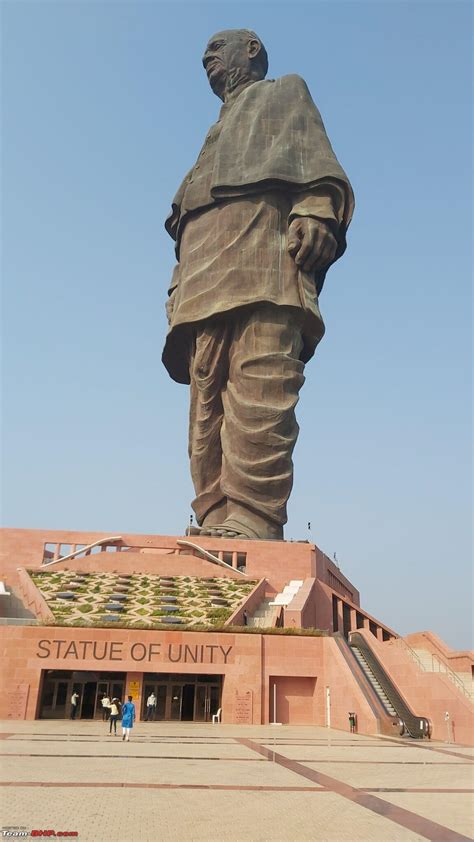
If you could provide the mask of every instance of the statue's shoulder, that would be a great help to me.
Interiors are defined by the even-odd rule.
[[[280,77],[275,81],[283,86],[288,87],[299,87],[303,86],[306,87],[306,84],[303,78],[297,74],[289,74],[284,76]]]
[[[264,98],[268,97],[273,99],[275,97],[279,99],[284,98],[307,97],[311,95],[304,79],[297,74],[289,74],[275,79],[263,80],[252,86],[255,94],[262,96]]]
[[[267,79],[254,83],[249,90],[256,91],[270,91],[279,88],[303,88],[307,89],[307,85],[304,79],[297,74],[290,74],[274,79]]]

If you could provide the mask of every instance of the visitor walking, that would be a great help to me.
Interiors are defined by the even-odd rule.
[[[103,721],[107,721],[109,717],[110,713],[111,706],[111,702],[107,694],[104,694],[104,695],[101,701],[103,712]]]
[[[153,691],[147,699],[146,721],[154,720],[157,699]]]
[[[77,712],[79,700],[79,694],[75,691],[74,691],[71,697],[71,707],[70,716],[71,720],[75,720]]]
[[[122,727],[123,733],[122,740],[129,741],[130,733],[134,723],[135,717],[135,707],[132,701],[132,696],[128,695],[128,700],[122,707]]]
[[[111,701],[109,709],[110,713],[110,717],[109,722],[110,722],[109,731],[110,736],[112,732],[112,726],[114,731],[114,737],[117,733],[117,721],[120,716],[120,702],[118,698],[115,698]]]

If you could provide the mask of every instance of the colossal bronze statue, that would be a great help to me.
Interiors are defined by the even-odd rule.
[[[333,153],[320,116],[304,81],[297,74],[265,81],[268,63],[265,48],[256,34],[245,29],[220,32],[209,41],[202,60],[212,90],[223,102],[217,123],[210,128],[196,163],[186,176],[174,200],[165,228],[176,242],[177,264],[170,287],[168,305],[169,330],[162,359],[172,379],[191,386],[189,452],[196,497],[192,504],[200,527],[192,530],[206,535],[259,539],[282,539],[293,475],[292,455],[298,432],[295,410],[305,368],[325,330],[317,302],[328,268],[346,249],[346,232],[353,210],[353,195],[348,179]]]

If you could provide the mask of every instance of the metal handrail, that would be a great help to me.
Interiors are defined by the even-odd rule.
[[[431,653],[432,664],[437,663],[439,668],[437,670],[433,669],[432,672],[440,672],[448,676],[468,698],[472,700],[473,696],[472,692],[467,689],[464,683],[454,671],[446,664],[442,658],[435,653]]]
[[[178,546],[193,548],[201,557],[213,563],[233,571],[234,573],[244,577],[248,577],[248,574],[235,568],[222,560],[206,549],[191,541],[179,539],[176,542]]]
[[[421,669],[426,672],[439,672],[447,675],[447,676],[471,702],[473,699],[473,694],[467,689],[462,681],[450,667],[444,662],[442,658],[435,653],[427,652],[431,657],[432,667],[437,662],[439,668],[429,670],[425,665],[418,655],[403,638],[399,638],[414,661],[416,661]]]
[[[63,561],[72,559],[81,554],[85,553],[91,549],[97,546],[101,546],[101,545],[115,542],[122,540],[122,536],[112,536],[105,538],[101,539],[88,545],[83,546],[68,554],[48,562],[44,562],[42,566],[47,566],[58,563]]]

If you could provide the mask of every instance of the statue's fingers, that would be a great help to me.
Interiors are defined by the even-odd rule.
[[[318,252],[312,268],[315,269],[322,269],[331,264],[334,259],[337,248],[337,244],[333,237],[327,238],[322,247]]]
[[[295,256],[295,261],[298,266],[302,266],[306,261],[310,255],[313,249],[312,244],[305,239],[304,239],[302,243],[300,248]]]
[[[305,261],[302,267],[304,272],[312,272],[316,267],[318,260],[318,256],[314,251]]]
[[[301,244],[301,240],[295,236],[289,238],[287,248],[289,253],[293,258],[296,254]]]
[[[323,255],[326,262],[325,266],[333,262],[337,249],[337,241],[333,236],[329,236],[324,245],[323,251]]]

